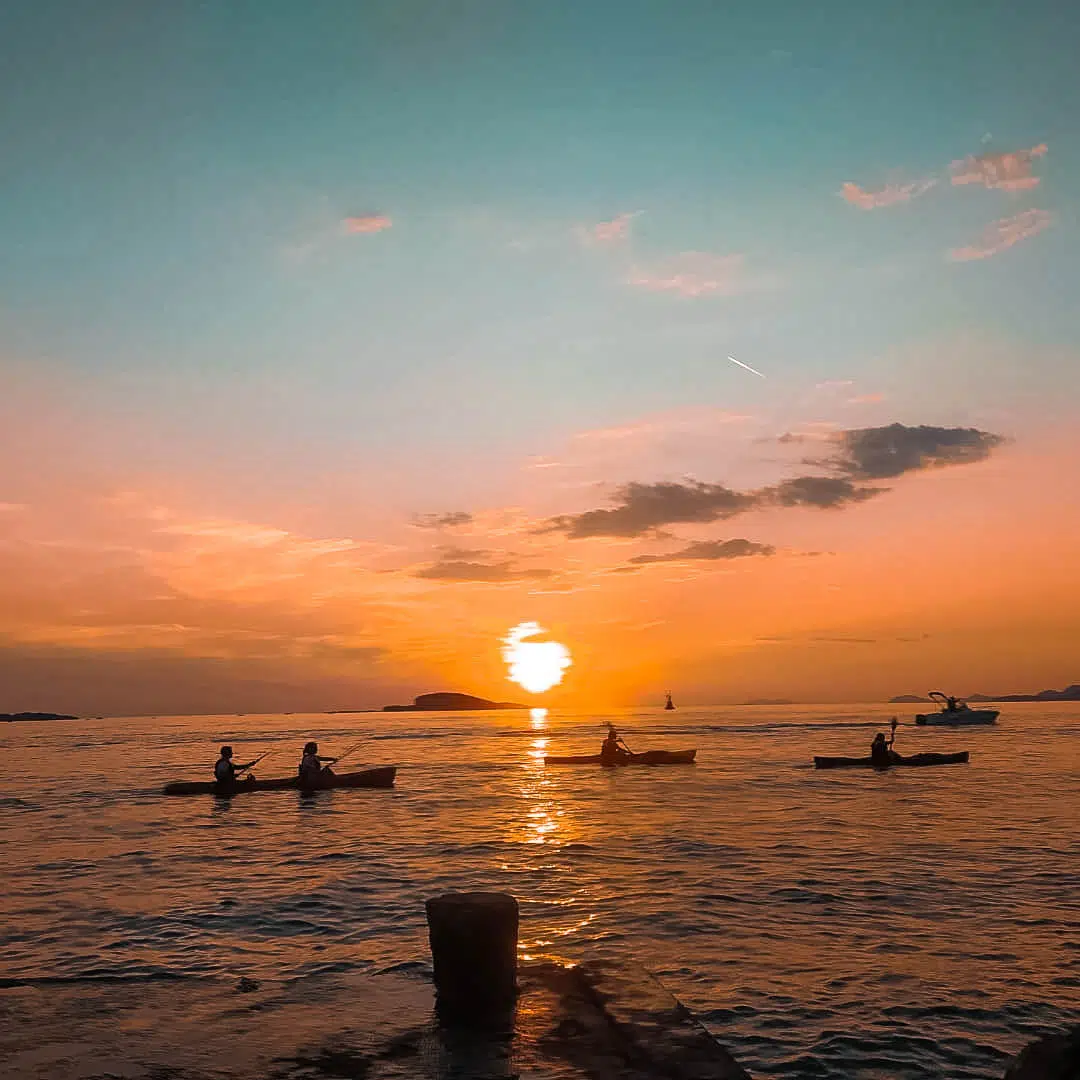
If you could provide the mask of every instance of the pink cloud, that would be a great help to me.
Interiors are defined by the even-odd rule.
[[[686,297],[696,298],[708,295],[733,295],[743,290],[745,283],[743,272],[744,258],[738,254],[721,256],[700,252],[685,252],[662,261],[651,268],[645,270],[634,268],[628,280],[629,284],[655,292],[673,292]]]
[[[901,185],[889,184],[874,191],[866,191],[853,182],[846,182],[842,185],[841,194],[846,201],[864,210],[870,210],[909,201],[923,194],[936,184],[935,178]]]
[[[588,241],[601,244],[620,243],[629,239],[631,222],[641,211],[623,213],[608,221],[603,221],[596,224],[587,229],[585,234]]]
[[[1011,217],[1001,219],[987,226],[984,230],[978,244],[949,251],[949,256],[952,261],[971,261],[991,257],[1044,230],[1052,223],[1052,217],[1048,212],[1037,209],[1030,209]]]
[[[990,189],[1016,191],[1033,189],[1040,183],[1040,179],[1032,174],[1033,160],[1048,153],[1047,144],[1040,144],[1031,148],[1012,152],[972,156],[953,162],[950,168],[952,185],[980,184]]]
[[[346,218],[343,222],[343,229],[346,234],[373,234],[392,228],[392,221],[390,217],[379,214],[366,215]]]
[[[848,399],[848,404],[856,405],[867,404],[874,404],[882,402],[886,399],[886,395],[878,392],[855,396]]]

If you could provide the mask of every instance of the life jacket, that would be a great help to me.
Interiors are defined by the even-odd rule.
[[[215,779],[221,783],[227,783],[235,781],[235,768],[230,759],[222,757],[216,763],[214,769]]]
[[[312,777],[318,777],[322,771],[322,766],[317,756],[304,754],[298,769],[298,774],[301,779]]]

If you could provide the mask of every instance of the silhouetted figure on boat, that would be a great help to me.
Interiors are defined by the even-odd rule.
[[[671,711],[675,709],[675,707],[672,700],[672,696],[670,692],[667,692],[666,697],[666,702],[664,707],[666,711]]]
[[[320,757],[318,753],[318,743],[311,741],[305,744],[303,755],[298,771],[301,782],[306,785],[317,786],[327,777],[332,777],[334,774],[327,763],[334,763],[339,759],[332,757]]]
[[[618,762],[631,754],[628,748],[617,732],[613,724],[609,723],[607,735],[602,744],[600,755],[602,764]]]
[[[899,757],[892,748],[894,743],[897,721],[894,717],[891,723],[892,732],[891,737],[887,741],[884,733],[879,732],[875,735],[870,752],[871,764],[876,767],[887,768],[896,761]]]
[[[224,784],[236,784],[239,774],[252,768],[256,761],[245,764],[234,764],[232,760],[233,756],[233,749],[230,745],[221,746],[220,755],[214,767],[214,775],[217,782]]]

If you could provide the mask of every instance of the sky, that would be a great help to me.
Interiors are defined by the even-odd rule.
[[[1078,37],[1055,3],[913,2],[887,10],[859,3],[515,3],[510,0],[72,4],[38,0],[0,8],[0,707],[118,715],[375,707],[441,688],[564,708],[680,702],[873,701],[902,693],[1036,690],[1080,681],[1080,424]],[[508,682],[500,642],[520,623],[536,622],[573,657],[560,686],[534,696]]]

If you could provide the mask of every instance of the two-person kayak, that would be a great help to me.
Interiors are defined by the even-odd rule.
[[[390,788],[395,784],[396,766],[382,766],[351,773],[328,775],[316,785],[305,784],[299,776],[277,778],[262,780],[252,778],[231,783],[182,781],[169,783],[163,789],[164,795],[187,795],[210,794],[221,796],[229,796],[251,791],[269,791],[296,790],[306,793],[342,788]]]
[[[602,754],[561,756],[545,756],[544,765],[602,765],[606,767],[621,767],[635,765],[666,765],[695,763],[696,749],[692,750],[674,751],[657,750],[640,753],[624,753],[617,757],[606,760]]]
[[[875,768],[883,770],[895,767],[920,767],[953,764],[967,763],[969,759],[969,751],[950,753],[939,753],[927,752],[904,756],[893,754],[888,765],[875,763],[871,757],[844,757],[814,756],[815,767],[819,769],[857,767]]]

